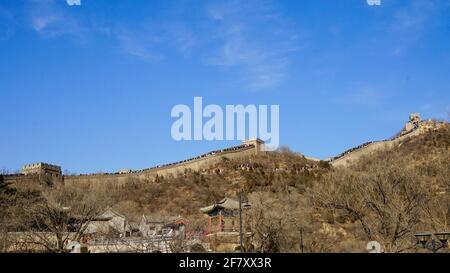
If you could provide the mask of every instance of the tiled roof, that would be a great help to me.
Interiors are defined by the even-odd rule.
[[[214,204],[200,209],[201,211],[205,213],[209,213],[211,212],[216,208],[222,208],[232,210],[239,210],[239,201],[234,200],[227,197],[225,197],[225,198],[218,202]]]

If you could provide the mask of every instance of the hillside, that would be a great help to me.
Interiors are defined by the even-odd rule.
[[[292,187],[300,192],[304,192],[313,179],[317,179],[328,171],[329,165],[324,162],[320,163],[306,160],[303,156],[286,150],[230,159],[223,157],[221,161],[210,165],[200,171],[186,170],[183,174],[176,176],[158,176],[151,180],[143,183],[140,179],[129,179],[120,187],[95,187],[96,192],[98,196],[104,198],[105,202],[117,209],[131,215],[136,219],[144,213],[179,214],[189,217],[201,217],[199,208],[209,205],[221,199],[225,196],[235,197],[240,190],[246,193],[257,191],[276,191],[286,187]],[[91,191],[94,187],[84,186],[86,191]]]
[[[450,211],[450,125],[447,123],[437,129],[430,128],[420,134],[406,137],[395,145],[389,146],[360,157],[355,163],[346,167],[336,167],[321,180],[316,183],[309,193],[312,207],[333,232],[338,233],[339,243],[336,247],[344,249],[361,239],[360,247],[364,246],[364,242],[375,239],[384,245],[386,251],[393,252],[421,251],[415,247],[415,239],[413,235],[420,232],[431,231],[437,232],[449,229]]]
[[[330,163],[334,166],[347,166],[352,164],[358,161],[362,157],[370,154],[378,150],[387,149],[394,147],[401,144],[404,140],[412,137],[427,133],[431,130],[436,130],[445,126],[446,123],[432,120],[425,121],[421,121],[419,114],[412,114],[409,120],[401,131],[391,138],[379,141],[371,141],[367,142],[343,152],[340,154],[330,159]]]
[[[15,229],[14,223],[22,227],[21,219],[26,219],[26,211],[35,204],[45,199],[48,194],[59,192],[70,193],[60,200],[77,200],[76,196],[92,201],[99,207],[111,206],[137,223],[142,215],[182,215],[189,220],[188,228],[192,230],[202,230],[206,222],[199,209],[220,200],[225,196],[234,197],[240,190],[252,204],[252,217],[258,225],[254,227],[256,235],[251,239],[261,243],[258,248],[262,251],[277,252],[300,251],[300,230],[303,234],[305,251],[316,252],[338,251],[355,252],[363,251],[368,240],[378,240],[386,246],[386,251],[415,251],[413,234],[420,231],[448,229],[449,218],[450,156],[450,127],[448,123],[436,129],[425,130],[420,134],[406,136],[396,143],[363,155],[350,165],[342,166],[333,166],[326,162],[309,160],[300,154],[292,152],[285,148],[275,152],[269,152],[229,159],[225,157],[198,171],[186,169],[182,175],[157,176],[151,179],[130,178],[119,187],[104,183],[102,187],[85,185],[36,185],[32,187],[18,186],[16,193],[10,194],[2,209],[4,215],[14,215],[16,221],[7,223],[8,229]]]

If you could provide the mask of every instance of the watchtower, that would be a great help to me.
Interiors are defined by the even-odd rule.
[[[406,124],[405,129],[406,131],[410,131],[415,129],[418,128],[421,120],[420,113],[413,113],[409,115],[409,120]]]
[[[61,167],[59,166],[41,162],[39,163],[35,163],[26,165],[22,167],[22,169],[21,173],[25,175],[45,175],[56,178],[61,178],[62,174]]]
[[[254,145],[255,149],[255,153],[257,154],[264,150],[264,146],[265,142],[258,138],[254,138],[256,139],[246,140],[244,140],[243,143],[245,145]]]

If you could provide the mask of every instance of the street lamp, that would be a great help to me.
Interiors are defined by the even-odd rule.
[[[415,237],[417,238],[418,242],[419,243],[420,243],[424,248],[426,244],[431,237],[432,234],[430,233],[418,233],[420,234],[416,234]]]
[[[433,234],[431,233],[421,233],[415,234],[416,239],[417,237],[418,244],[420,244],[422,248],[424,248],[430,250],[434,253],[435,253],[440,249],[448,246],[448,241],[450,237],[450,232],[438,232]]]
[[[440,240],[442,244],[447,244],[449,239],[450,239],[450,232],[440,232],[433,234]]]
[[[304,226],[300,227],[300,245],[301,253],[304,253],[304,249],[303,236],[303,227]]]

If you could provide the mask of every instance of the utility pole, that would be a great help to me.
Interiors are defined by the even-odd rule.
[[[303,238],[303,227],[300,227],[300,243],[301,253],[304,253],[304,249]]]
[[[242,221],[242,192],[239,192],[239,220],[240,228],[239,226],[240,232],[240,252],[243,253],[243,238]]]

